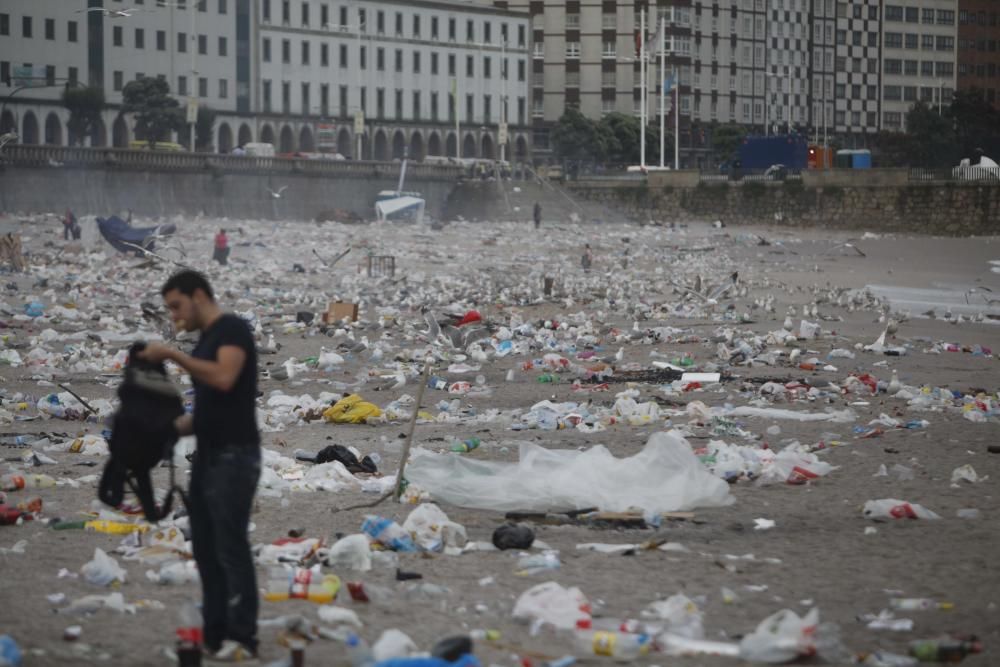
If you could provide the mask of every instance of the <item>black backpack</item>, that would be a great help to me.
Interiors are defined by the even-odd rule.
[[[183,403],[177,390],[168,378],[163,364],[149,362],[138,357],[136,353],[145,348],[145,343],[137,342],[130,347],[123,380],[117,391],[120,401],[120,407],[113,417],[109,442],[110,457],[103,472],[98,491],[98,498],[104,503],[116,507],[123,502],[126,483],[138,498],[148,521],[157,522],[171,512],[174,491],[180,491],[174,483],[174,469],[172,463],[173,447],[179,437],[173,421],[184,413]],[[171,461],[170,474],[170,491],[161,508],[156,506],[150,471],[164,459]]]

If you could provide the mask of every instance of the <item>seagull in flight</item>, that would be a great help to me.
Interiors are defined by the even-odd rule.
[[[285,189],[287,189],[287,185],[280,187],[276,192],[268,188],[268,191],[273,198],[278,199],[282,198],[282,194]]]
[[[112,9],[100,7],[92,7],[85,10],[77,10],[77,13],[101,12],[105,17],[114,18],[130,17],[135,12],[144,10],[143,8],[137,7],[131,7],[123,9]]]

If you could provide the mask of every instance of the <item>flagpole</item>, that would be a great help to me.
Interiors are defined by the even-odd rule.
[[[675,92],[674,103],[675,120],[674,141],[674,169],[679,171],[679,107],[680,83],[677,77],[677,73],[675,70],[672,80],[672,87]]]
[[[640,118],[640,164],[643,169],[646,165],[645,153],[646,131],[646,71],[645,38],[645,6],[640,5],[640,9],[641,13],[640,18],[640,71],[641,75],[640,92],[641,99]]]
[[[665,72],[665,17],[661,16],[658,43],[658,47],[660,51],[660,73],[659,78],[661,91],[660,92],[660,167],[665,168],[665,92],[664,80]]]
[[[453,82],[453,90],[454,108],[455,120],[456,142],[456,158],[461,160],[461,147],[460,124],[458,92],[458,81],[457,70],[456,72],[456,76]]]

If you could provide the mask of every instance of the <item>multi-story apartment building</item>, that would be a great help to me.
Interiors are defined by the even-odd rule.
[[[905,130],[906,112],[919,100],[939,108],[949,105],[956,86],[957,3],[953,0],[887,0],[883,7],[882,37],[883,47],[881,66],[881,130]]]
[[[89,140],[92,145],[126,146],[135,137],[128,121],[119,112],[124,85],[141,76],[163,77],[183,106],[189,98],[218,112],[212,144],[222,153],[253,140],[274,143],[279,152],[333,150],[352,156],[380,159],[402,156],[447,155],[469,157],[527,157],[529,144],[528,121],[529,22],[527,14],[456,0],[373,1],[369,0],[132,0],[7,0],[0,7],[0,95],[4,98],[0,127],[16,129],[25,143],[65,144],[68,113],[59,100],[66,81],[102,86],[108,103],[101,125]],[[499,145],[506,132],[510,152]],[[26,82],[50,85],[20,89]],[[186,144],[187,131],[176,137]]]
[[[998,25],[999,4],[993,0],[958,0],[958,21],[957,86],[959,90],[980,89],[984,92],[985,99],[996,109],[1000,109],[1000,35],[1000,25]]]
[[[836,133],[841,136],[848,145],[864,145],[865,134],[873,134],[878,131],[880,111],[880,100],[881,4],[880,0],[855,0],[851,2],[838,1],[836,6],[835,45],[834,125]]]

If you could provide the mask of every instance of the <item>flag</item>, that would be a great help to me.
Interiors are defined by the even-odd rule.
[[[652,56],[658,55],[665,47],[665,22],[662,18],[658,18],[658,24],[656,32],[653,37],[653,43],[656,47],[647,53]]]
[[[669,76],[663,80],[663,92],[671,92],[674,86],[674,82],[672,76]]]

